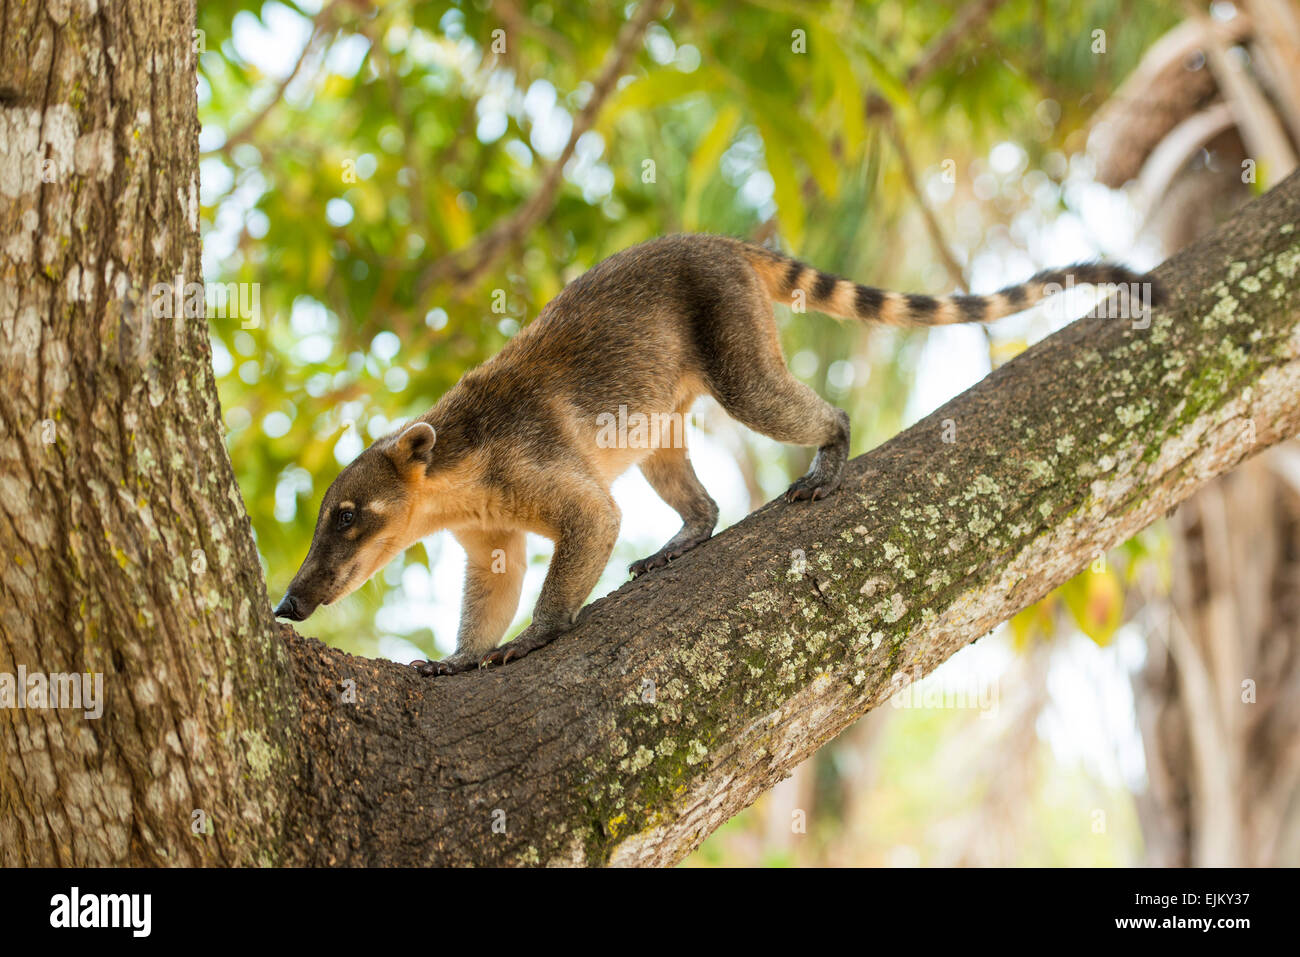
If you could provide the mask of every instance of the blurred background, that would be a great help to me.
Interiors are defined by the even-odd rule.
[[[257,284],[258,315],[209,319],[229,445],[273,596],[279,596],[307,549],[321,496],[336,472],[370,442],[430,407],[462,374],[500,349],[570,279],[621,248],[668,232],[705,230],[771,243],[823,268],[872,284],[919,292],[990,291],[1042,268],[1105,255],[1149,268],[1294,169],[1300,142],[1300,1],[1165,4],[1132,0],[982,0],[579,3],[479,0],[456,3],[349,0],[205,0],[199,6],[202,228],[207,282]],[[707,840],[688,865],[1297,865],[1300,855],[1300,451],[1285,446],[1253,460],[1023,613],[866,717]],[[792,372],[852,415],[855,455],[876,446],[1093,304],[1084,288],[1045,308],[983,328],[898,331],[776,310]],[[453,650],[465,557],[446,533],[406,552],[355,595],[316,614],[301,630],[354,653],[407,661]],[[693,461],[729,525],[782,491],[809,456],[750,433],[701,400],[689,431]],[[625,522],[615,557],[593,598],[619,587],[630,561],[656,550],[680,524],[635,472],[615,485]],[[526,623],[551,547],[533,538],[518,631]]]

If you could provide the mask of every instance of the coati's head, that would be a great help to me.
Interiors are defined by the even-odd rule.
[[[436,438],[434,427],[420,420],[367,448],[341,472],[325,493],[308,554],[273,614],[296,621],[304,620],[320,605],[327,605],[351,593],[398,554],[427,533],[418,519],[418,485],[428,466]]]

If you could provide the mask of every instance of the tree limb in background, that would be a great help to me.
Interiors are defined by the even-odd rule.
[[[1256,71],[1261,74],[1285,125],[1291,131],[1293,139],[1300,140],[1300,5],[1292,0],[1247,0],[1252,18],[1263,27],[1255,33],[1251,47],[1252,58]]]
[[[945,32],[930,42],[921,57],[908,71],[905,77],[905,85],[910,88],[920,84],[949,57],[958,44],[982,26],[1005,0],[976,0],[964,6]]]
[[[1263,169],[1268,183],[1275,183],[1296,168],[1297,160],[1295,152],[1280,121],[1266,97],[1240,63],[1229,54],[1228,49],[1201,8],[1189,0],[1183,2],[1190,18],[1201,25],[1207,58],[1213,75],[1224,98],[1231,106],[1248,153],[1255,157]]]
[[[1219,94],[1213,74],[1209,69],[1189,69],[1206,45],[1203,24],[1188,19],[1171,29],[1146,51],[1137,67],[1109,97],[1093,117],[1087,146],[1097,162],[1096,179],[1113,190],[1138,177],[1147,158],[1176,126],[1215,101]],[[1251,19],[1241,13],[1227,21],[1211,21],[1210,27],[1227,47],[1244,41],[1254,29]]]
[[[927,45],[921,56],[908,70],[902,83],[906,89],[913,90],[932,74],[951,54],[958,44],[979,29],[1005,0],[974,0],[964,7],[946,31],[935,38]],[[868,118],[892,114],[892,107],[888,100],[873,89],[866,98],[866,110]]]
[[[323,38],[334,27],[334,12],[341,0],[332,0],[313,19],[311,32],[291,70],[280,83],[264,107],[243,126],[228,137],[221,147],[204,155],[218,154],[228,156],[234,147],[251,139],[272,110],[283,101],[287,89],[299,73],[304,64]]]
[[[891,109],[886,118],[887,130],[892,144],[897,152],[906,183],[920,211],[935,250],[949,275],[951,282],[963,292],[970,292],[970,285],[965,270],[958,261],[944,233],[943,228],[921,189],[904,137],[900,135],[895,116]],[[981,324],[977,327],[983,334],[989,353],[990,361],[995,363],[993,338],[989,326]]]
[[[947,240],[942,227],[923,194],[908,150],[891,113],[888,122],[888,133],[892,144],[897,152],[905,181],[922,215],[936,252],[949,275],[950,281],[964,292],[969,292],[969,283],[963,267],[958,261]]]
[[[900,133],[892,105],[874,90],[867,95],[866,110],[868,117],[876,116],[884,120],[890,140],[898,155],[905,180],[919,208],[937,254],[943,263],[952,283],[964,292],[969,292],[970,286],[965,270],[957,260],[938,220],[923,194],[904,140]],[[920,85],[951,55],[957,44],[980,28],[1004,0],[975,0],[964,7],[949,28],[929,43],[918,60],[907,70],[903,85],[910,90]],[[980,326],[993,361],[993,341],[991,333],[986,326]]]
[[[447,254],[427,266],[416,281],[417,300],[436,282],[451,280],[454,295],[461,295],[485,273],[491,269],[513,241],[536,225],[553,207],[563,180],[564,167],[572,156],[579,138],[592,127],[601,108],[626,68],[650,23],[664,5],[664,0],[642,0],[633,19],[623,28],[610,55],[595,82],[589,99],[575,118],[570,136],[560,156],[547,170],[536,193],[513,213],[498,222],[463,249]]]

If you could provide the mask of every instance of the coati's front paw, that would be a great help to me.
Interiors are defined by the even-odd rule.
[[[632,577],[636,578],[649,571],[665,566],[691,549],[707,541],[712,535],[706,534],[699,537],[692,538],[679,543],[669,543],[652,555],[632,563],[629,567],[629,571]]]
[[[470,657],[463,658],[458,655],[454,655],[444,660],[435,661],[417,660],[411,662],[411,666],[422,676],[429,677],[457,674],[471,670],[477,667],[478,663],[474,658]]]
[[[815,501],[819,500],[838,490],[842,483],[841,478],[837,476],[833,478],[824,479],[814,474],[803,476],[792,484],[784,494],[784,501],[793,502],[802,500]]]
[[[546,628],[533,624],[528,627],[514,639],[482,656],[477,667],[484,668],[494,664],[503,665],[511,661],[516,660],[549,643],[562,634],[565,629],[555,628]]]

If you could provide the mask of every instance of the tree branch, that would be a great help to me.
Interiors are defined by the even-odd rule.
[[[320,42],[334,27],[335,9],[340,0],[333,0],[316,14],[312,22],[312,29],[301,51],[289,73],[283,78],[264,106],[239,129],[230,135],[220,147],[203,155],[229,155],[235,146],[251,140],[263,122],[276,106],[282,102],[288,88],[297,77],[307,60],[317,48]]]
[[[980,29],[1005,0],[975,0],[964,6],[944,33],[932,40],[926,47],[921,58],[909,68],[905,81],[906,86],[913,87],[921,83],[950,56],[961,41]]]
[[[1300,177],[1295,174],[1207,239],[1160,268],[1157,276],[1174,295],[1145,325],[1124,319],[1084,318],[1034,346],[903,434],[851,463],[841,493],[817,505],[770,504],[686,556],[591,605],[569,636],[507,667],[430,681],[395,663],[348,656],[282,629],[291,650],[303,718],[303,752],[287,846],[291,861],[316,864],[673,863],[835,735],[893,694],[899,677],[925,673],[1183,501],[1209,479],[1300,428]]]
[[[499,221],[464,248],[447,254],[431,263],[423,270],[416,283],[417,300],[436,282],[450,279],[458,295],[492,268],[513,240],[531,229],[553,209],[562,182],[564,168],[574,153],[578,141],[593,125],[600,110],[626,68],[647,28],[664,4],[664,0],[642,0],[633,19],[625,25],[593,86],[590,98],[575,118],[569,139],[557,160],[548,168],[536,193],[513,213]]]
[[[922,83],[947,60],[961,41],[980,31],[985,23],[1005,0],[973,0],[963,7],[948,29],[927,44],[919,59],[910,66],[903,79],[905,89],[913,90]],[[892,105],[877,91],[871,90],[866,99],[866,114],[868,118],[893,114]]]

